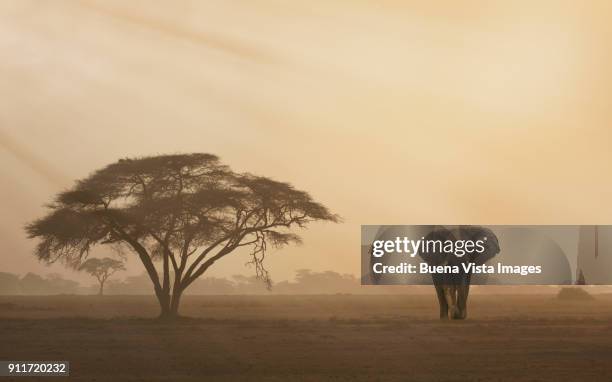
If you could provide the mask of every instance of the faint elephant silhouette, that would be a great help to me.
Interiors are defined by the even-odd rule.
[[[484,250],[480,253],[474,251],[459,257],[452,253],[430,251],[426,253],[419,252],[419,256],[430,266],[450,265],[459,267],[459,273],[433,273],[432,276],[440,307],[440,319],[465,319],[467,315],[467,304],[472,272],[465,272],[462,264],[473,263],[477,265],[482,265],[499,253],[500,249],[497,237],[491,230],[478,226],[457,226],[453,229],[438,225],[425,237],[425,241],[436,240],[456,242],[460,240],[483,241]]]
[[[565,285],[572,284],[572,269],[568,257],[559,244],[555,236],[562,234],[570,234],[565,230],[554,233],[543,228],[535,226],[499,226],[493,228],[498,238],[501,252],[494,260],[507,266],[541,265],[541,272],[524,275],[516,273],[497,274],[489,279],[485,284],[516,285]],[[472,285],[477,283],[473,280]]]
[[[607,285],[612,285],[612,226],[581,226],[579,230],[579,241],[577,262],[576,281],[577,284]]]

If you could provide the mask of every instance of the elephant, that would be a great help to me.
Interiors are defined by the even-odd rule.
[[[466,272],[461,264],[473,263],[477,265],[483,265],[500,252],[498,237],[489,229],[479,226],[435,226],[424,240],[440,240],[444,243],[448,240],[455,242],[462,240],[470,240],[474,242],[482,240],[484,249],[479,254],[475,251],[459,257],[453,253],[441,252],[440,253],[419,251],[419,256],[430,266],[450,265],[458,267],[460,273],[432,273],[432,277],[440,307],[440,319],[467,319],[467,302],[472,275],[471,271]]]

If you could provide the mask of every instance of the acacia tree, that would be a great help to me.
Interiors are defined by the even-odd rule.
[[[89,258],[82,263],[78,268],[79,270],[84,271],[97,279],[100,285],[98,294],[103,296],[104,285],[108,278],[118,271],[126,269],[122,261],[106,257],[104,258]]]
[[[93,245],[105,244],[126,248],[140,259],[150,278],[161,309],[160,318],[177,318],[180,300],[185,289],[210,268],[218,260],[240,248],[249,248],[250,264],[254,265],[256,274],[270,286],[270,277],[264,265],[265,255],[269,245],[279,247],[292,243],[301,243],[301,238],[290,230],[295,227],[302,228],[311,222],[319,220],[336,222],[340,219],[324,206],[314,201],[308,193],[296,189],[289,184],[250,174],[233,172],[214,155],[197,153],[178,155],[166,155],[120,160],[77,182],[73,188],[58,195],[52,203],[48,214],[26,226],[28,237],[40,239],[34,254],[47,264],[60,260],[76,268],[84,261]],[[155,261],[160,263],[158,271]]]

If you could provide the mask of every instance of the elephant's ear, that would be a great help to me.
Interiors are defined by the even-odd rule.
[[[430,266],[444,265],[448,259],[448,254],[442,250],[445,242],[449,240],[454,242],[456,239],[452,232],[445,228],[437,228],[424,237],[424,242],[431,243],[439,241],[443,244],[441,245],[432,245],[428,251],[424,251],[422,245],[418,253],[421,258]]]
[[[478,265],[484,264],[495,256],[500,252],[500,248],[498,238],[492,230],[478,226],[461,227],[462,232],[462,236],[475,242],[480,241],[484,247],[484,251],[482,253],[474,252],[471,256],[470,260]]]

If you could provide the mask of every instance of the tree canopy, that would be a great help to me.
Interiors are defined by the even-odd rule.
[[[196,153],[188,154],[164,155],[120,160],[79,181],[70,189],[59,194],[49,206],[49,214],[25,227],[29,237],[40,239],[35,252],[38,258],[49,263],[63,261],[70,266],[79,267],[93,246],[103,244],[129,249],[139,257],[151,279],[162,309],[162,316],[176,314],[181,292],[218,260],[240,247],[250,247],[251,264],[255,266],[256,275],[269,283],[271,278],[263,264],[268,246],[280,247],[292,243],[300,243],[302,239],[290,229],[305,227],[308,223],[319,220],[336,222],[340,219],[324,206],[314,201],[308,193],[296,189],[290,184],[246,173],[236,173],[221,163],[216,155]],[[161,261],[161,271],[156,270],[154,261]]]

